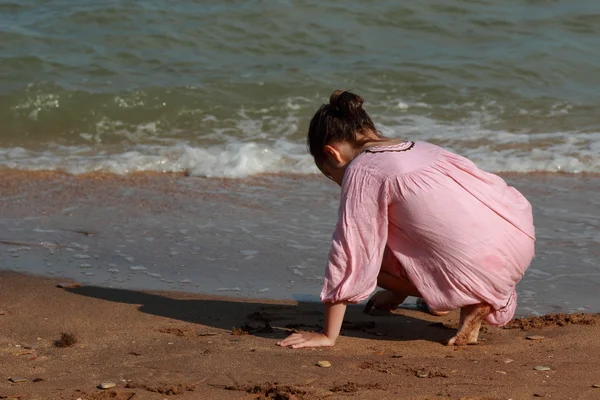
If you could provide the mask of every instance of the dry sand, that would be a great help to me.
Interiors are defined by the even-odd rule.
[[[317,329],[322,323],[322,310],[319,304],[231,299],[179,293],[155,293],[85,286],[71,289],[56,288],[58,281],[5,272],[0,275],[0,398],[45,399],[344,399],[533,399],[543,397],[551,399],[600,399],[600,389],[592,386],[600,383],[600,315],[558,315],[513,321],[510,329],[484,327],[480,345],[455,348],[445,347],[439,342],[452,335],[456,314],[441,318],[410,310],[399,310],[393,314],[365,315],[359,307],[350,307],[343,335],[334,348],[292,350],[274,345],[292,329]],[[72,334],[77,341],[71,346],[57,347],[55,343],[62,333]],[[116,387],[106,390],[95,388],[102,382],[115,383]],[[315,365],[320,361],[330,361],[331,367],[325,368]],[[535,366],[549,366],[550,371],[536,371]],[[25,382],[13,383],[8,378],[24,378]],[[525,339],[532,335],[544,336],[538,340]]]

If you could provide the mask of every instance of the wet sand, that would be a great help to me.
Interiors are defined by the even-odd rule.
[[[600,383],[600,315],[553,316],[515,320],[508,329],[484,327],[480,345],[455,348],[444,347],[440,342],[452,335],[458,316],[434,317],[412,310],[398,310],[391,314],[365,315],[360,307],[350,307],[343,334],[334,348],[292,350],[278,347],[274,343],[294,329],[317,329],[322,323],[322,310],[319,304],[217,297],[177,292],[152,292],[85,286],[69,289],[56,288],[57,280],[4,272],[0,276],[0,398],[43,399],[305,399],[475,399],[479,400],[552,398],[557,399],[600,399],[600,389],[592,386]],[[62,333],[72,334],[77,341],[70,347],[57,347],[55,343]],[[117,384],[113,389],[101,390],[95,387],[103,382]],[[330,361],[331,367],[323,368],[316,365],[320,361]],[[8,377],[26,379],[19,383],[9,382]],[[549,371],[537,371],[536,366],[550,367]],[[527,340],[527,336],[544,336],[537,340]]]
[[[324,267],[337,214],[339,188],[320,176],[265,176],[242,180],[206,179],[173,174],[135,174],[124,176],[100,173],[74,176],[60,173],[0,170],[0,269],[51,277],[68,277],[84,283],[116,288],[179,291],[249,298],[317,301],[323,279]],[[507,181],[523,192],[533,204],[537,236],[536,257],[519,287],[519,316],[540,315],[555,312],[600,312],[600,266],[600,177],[593,175],[566,175],[530,174],[506,176]]]

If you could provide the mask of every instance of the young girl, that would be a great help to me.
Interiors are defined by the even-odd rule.
[[[458,333],[446,343],[453,345],[476,343],[482,319],[498,327],[505,324],[514,316],[517,297],[515,288],[534,256],[534,230],[531,205],[516,189],[507,185],[500,177],[480,170],[469,160],[429,143],[389,139],[382,136],[363,107],[363,98],[347,91],[336,91],[331,95],[329,104],[322,105],[311,120],[308,135],[308,147],[320,172],[342,187],[338,221],[332,243],[321,300],[325,305],[325,325],[323,333],[298,332],[279,342],[280,346],[297,348],[308,347],[333,346],[338,338],[347,304],[363,302],[378,285],[387,290],[375,293],[366,308],[394,309],[409,296],[422,297],[432,313],[440,313],[461,308]]]

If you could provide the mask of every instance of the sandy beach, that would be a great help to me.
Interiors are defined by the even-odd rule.
[[[294,350],[277,347],[274,343],[294,329],[318,329],[322,321],[322,310],[319,304],[232,299],[181,293],[148,292],[83,286],[69,289],[57,288],[59,281],[5,272],[0,275],[0,398],[21,399],[267,399],[489,399],[600,399],[598,361],[600,357],[600,314],[559,315],[515,320],[508,329],[484,327],[480,345],[455,348],[446,347],[439,342],[450,336],[457,316],[433,317],[414,310],[399,310],[390,314],[364,315],[360,307],[350,307],[342,336],[334,348]],[[76,342],[69,347],[56,347],[62,333],[72,334]],[[114,383],[116,387],[105,390],[96,388],[100,383]],[[318,361],[329,361],[330,367],[317,367]]]
[[[600,91],[600,15],[597,0],[512,1],[475,0],[425,1],[298,0],[290,1],[75,1],[9,0],[0,2],[0,368],[0,399],[47,400],[275,399],[284,400],[345,399],[471,400],[600,399]],[[340,187],[322,175],[306,146],[312,116],[338,88],[360,95],[377,131],[388,138],[432,143],[472,160],[480,169],[497,174],[528,199],[534,212],[535,257],[517,286],[516,318],[505,328],[484,327],[479,345],[451,349],[441,343],[456,332],[458,314],[437,318],[420,311],[413,296],[394,313],[366,315],[360,305],[350,306],[339,342],[333,348],[293,350],[277,347],[276,342],[295,330],[321,330],[324,310],[319,300],[340,203]],[[449,204],[443,201],[433,207],[418,207],[433,215]],[[335,106],[334,120],[346,121],[344,107]],[[74,287],[58,287],[60,282],[75,282]],[[326,144],[338,142],[328,132]]]
[[[63,173],[3,171],[1,182],[0,310],[0,398],[89,400],[96,399],[416,399],[594,399],[599,399],[600,332],[597,299],[595,263],[598,257],[593,194],[600,183],[597,177],[565,178],[559,176],[509,177],[533,199],[539,225],[538,256],[520,287],[520,316],[507,329],[485,326],[480,345],[457,348],[447,348],[440,342],[452,336],[458,316],[433,317],[409,307],[390,314],[365,315],[360,305],[349,308],[343,334],[334,348],[294,350],[276,347],[276,342],[294,330],[320,330],[323,321],[322,306],[307,294],[318,292],[331,227],[335,221],[336,189],[313,177],[260,177],[244,181],[200,179],[171,174],[149,174],[118,176],[108,174],[68,175]],[[62,333],[74,336],[73,346],[56,347]],[[79,282],[80,287],[63,289],[56,286],[61,281]],[[576,314],[527,315],[529,311],[543,314],[568,311]],[[97,389],[102,382],[116,385],[110,389]],[[319,360],[331,363],[331,367],[318,367]]]

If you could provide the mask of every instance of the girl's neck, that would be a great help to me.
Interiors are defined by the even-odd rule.
[[[378,138],[370,138],[357,148],[356,156],[371,147],[378,146],[389,146],[399,144],[405,141],[401,139],[391,138],[387,138],[382,136]]]

